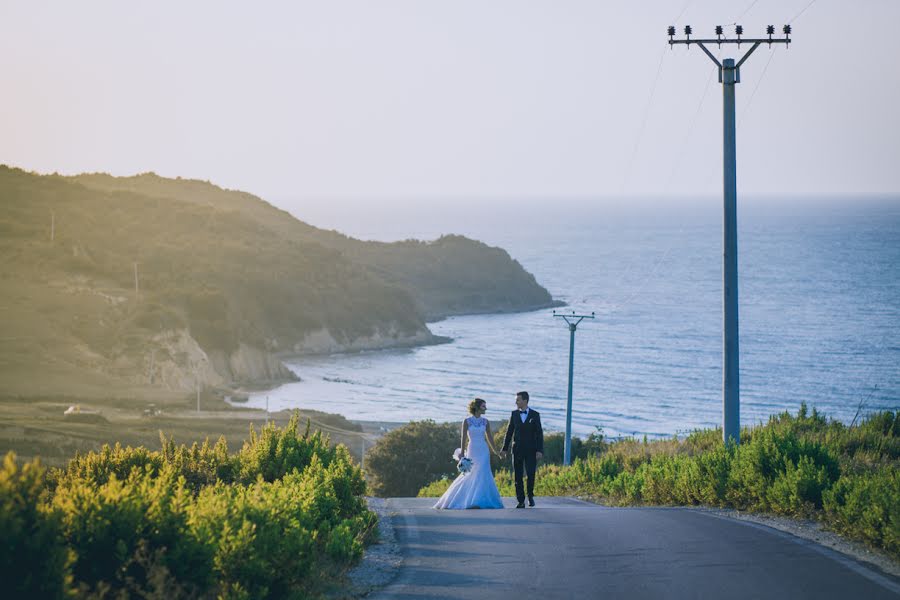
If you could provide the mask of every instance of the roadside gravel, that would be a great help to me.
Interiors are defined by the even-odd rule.
[[[389,584],[398,573],[402,560],[401,551],[394,532],[392,513],[386,506],[386,500],[381,498],[367,497],[368,508],[377,514],[379,521],[379,541],[369,546],[366,550],[363,558],[359,564],[348,572],[346,576],[346,587],[336,594],[332,594],[332,599],[351,599],[364,597],[373,591]]]

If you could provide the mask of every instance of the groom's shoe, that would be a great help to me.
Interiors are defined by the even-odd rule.
[[[535,505],[534,499],[533,497],[529,497],[528,499],[528,503],[529,507],[534,507]]]
[[[524,501],[520,501],[516,506],[516,508],[525,508],[525,503]]]

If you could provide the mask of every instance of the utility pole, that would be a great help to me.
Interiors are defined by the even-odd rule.
[[[567,322],[570,335],[567,406],[566,417],[566,425],[564,447],[564,465],[570,465],[571,459],[571,431],[572,409],[573,374],[574,360],[574,348],[575,334],[578,324],[584,319],[595,319],[593,311],[590,315],[576,315],[574,311],[570,315],[562,314],[557,314],[554,309],[553,314],[555,318],[561,318]]]
[[[138,268],[138,263],[134,261],[134,274],[135,292],[135,296],[137,297],[139,293],[139,289]]]
[[[199,374],[195,374],[196,382],[196,393],[197,411],[198,415],[200,412],[200,387]]]
[[[742,39],[743,26],[735,25],[735,38],[723,38],[723,26],[715,26],[716,39],[691,39],[692,29],[690,25],[684,27],[685,39],[674,40],[676,31],[674,25],[668,28],[670,48],[677,44],[697,44],[719,69],[719,82],[723,84],[724,117],[723,121],[724,191],[724,265],[723,288],[723,442],[740,444],[740,406],[737,245],[736,200],[737,196],[736,163],[735,85],[740,82],[740,67],[761,44],[790,44],[791,25],[783,26],[784,39],[774,39],[775,28],[771,24],[767,28],[768,38]],[[727,58],[720,62],[707,48],[706,44],[737,44],[739,50],[741,44],[752,44],[750,48],[736,64],[734,58]]]
[[[52,209],[51,212],[51,244],[54,242],[55,238],[55,213]]]

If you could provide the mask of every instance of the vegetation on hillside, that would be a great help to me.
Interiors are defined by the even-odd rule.
[[[407,291],[415,300],[418,310],[429,320],[442,318],[450,315],[489,312],[519,311],[556,305],[548,292],[505,251],[458,235],[445,235],[434,241],[407,240],[395,243],[367,242],[352,238],[335,231],[320,229],[298,221],[285,212],[247,193],[224,190],[204,181],[162,178],[152,174],[129,177],[113,177],[103,174],[85,174],[72,178],[87,187],[109,191],[130,191],[152,197],[176,199],[183,202],[205,205],[211,204],[234,212],[281,236],[306,242],[313,242],[337,251],[382,279]]]
[[[91,381],[99,390],[118,385],[166,385],[171,389],[193,389],[197,377],[204,383],[288,378],[290,373],[265,357],[274,352],[307,349],[309,336],[320,335],[328,352],[370,338],[375,345],[430,340],[425,318],[461,312],[526,309],[549,304],[549,294],[504,251],[452,235],[433,242],[368,243],[311,227],[249,194],[224,190],[206,182],[163,178],[150,174],[121,179],[100,174],[71,177],[41,176],[0,165],[0,192],[5,210],[0,215],[0,297],[4,304],[0,322],[6,335],[0,345],[0,375],[20,393],[29,393],[31,381],[43,373],[62,373],[61,381]],[[63,393],[61,384],[44,392]]]
[[[722,445],[720,430],[698,430],[684,438],[649,442],[630,439],[601,444],[589,456],[577,458],[570,467],[550,464],[539,467],[535,494],[553,496],[580,496],[615,505],[705,505],[817,519],[835,531],[874,546],[900,559],[900,414],[888,411],[871,415],[856,426],[846,426],[802,405],[796,417],[786,412],[772,417],[766,425],[742,430],[740,447]],[[514,495],[514,484],[509,470],[495,471],[495,478],[502,495]],[[437,478],[418,493],[422,496],[439,496],[449,486],[450,480]]]
[[[13,454],[8,454],[0,471],[0,575],[8,598],[114,597],[195,598],[280,598],[317,596],[362,554],[363,545],[374,532],[376,518],[365,506],[363,477],[343,446],[332,447],[320,433],[300,433],[296,416],[284,429],[271,425],[252,433],[239,452],[230,455],[224,438],[214,445],[177,446],[164,438],[161,451],[118,446],[75,458],[66,468],[46,471],[36,462],[19,466]]]

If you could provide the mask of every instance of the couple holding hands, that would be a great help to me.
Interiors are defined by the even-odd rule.
[[[516,508],[525,508],[526,488],[523,480],[527,474],[527,498],[529,506],[535,506],[533,495],[537,461],[543,457],[543,433],[539,413],[529,408],[529,393],[523,391],[516,395],[516,410],[512,411],[502,450],[498,452],[495,447],[489,421],[483,416],[487,409],[485,400],[476,397],[469,405],[470,417],[466,418],[461,425],[461,448],[465,449],[465,456],[472,461],[471,469],[460,474],[433,507],[437,509],[504,508],[494,479],[490,464],[490,452],[494,452],[504,459],[511,447],[517,502]]]

